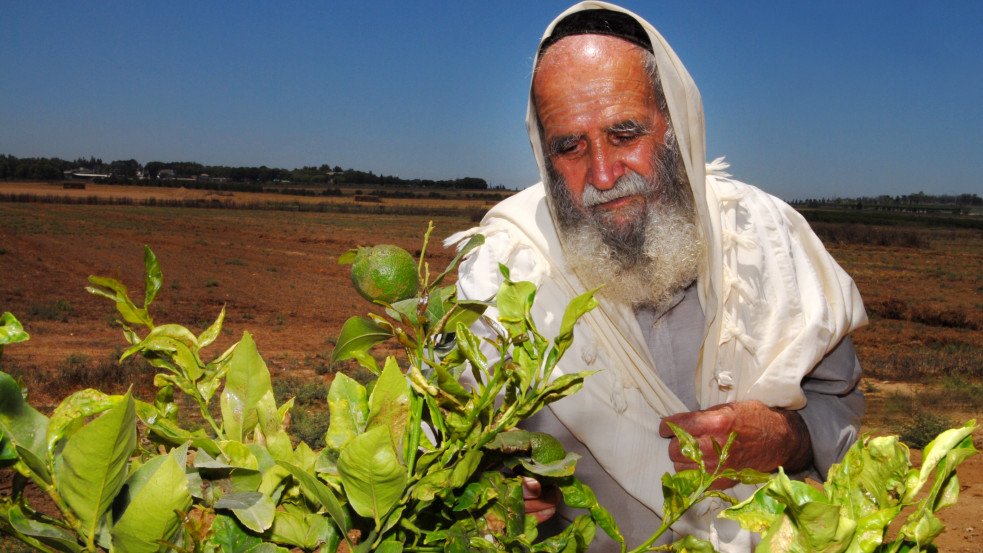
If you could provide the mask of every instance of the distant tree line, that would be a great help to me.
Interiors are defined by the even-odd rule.
[[[983,199],[979,195],[966,193],[957,195],[943,194],[938,195],[928,194],[921,192],[896,196],[884,195],[853,198],[830,198],[794,200],[789,203],[798,208],[824,208],[895,212],[944,213],[959,215],[970,213],[971,209],[983,206]]]
[[[188,181],[209,183],[211,189],[243,190],[239,187],[219,188],[215,184],[243,184],[246,190],[256,190],[256,185],[271,184],[319,185],[357,185],[485,190],[489,188],[485,179],[473,177],[442,180],[420,179],[406,179],[390,175],[377,175],[370,171],[364,171],[325,164],[289,170],[280,168],[208,166],[195,162],[169,162],[151,161],[144,165],[132,159],[104,163],[102,159],[93,157],[64,160],[57,158],[20,158],[10,155],[0,154],[0,179],[45,180],[60,180],[71,174],[102,175],[97,182],[112,184],[137,183],[136,181],[181,181],[181,186],[188,186]],[[499,185],[496,189],[505,189]]]
[[[487,210],[480,207],[464,207],[433,202],[421,205],[394,205],[323,202],[273,201],[243,202],[230,199],[210,198],[146,198],[138,199],[122,196],[95,196],[32,194],[19,193],[9,194],[0,192],[0,202],[64,204],[75,205],[112,205],[183,208],[232,209],[275,210],[280,211],[342,213],[434,216],[443,217],[464,217],[475,223],[482,219]]]

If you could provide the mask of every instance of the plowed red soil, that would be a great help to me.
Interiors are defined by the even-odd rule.
[[[88,275],[116,277],[129,287],[132,299],[143,302],[143,247],[148,244],[160,259],[165,283],[151,310],[156,323],[177,322],[199,332],[208,326],[225,306],[226,320],[221,338],[210,348],[215,356],[250,331],[273,374],[328,379],[314,370],[328,355],[345,319],[373,309],[351,289],[347,267],[336,264],[337,256],[356,246],[391,242],[418,253],[429,218],[421,216],[352,215],[256,210],[158,208],[40,203],[0,203],[0,311],[14,312],[31,335],[30,341],[5,347],[0,369],[10,372],[53,375],[51,388],[31,390],[33,403],[49,408],[66,393],[54,384],[72,354],[103,360],[118,354],[126,344],[111,301],[86,292]],[[940,513],[949,530],[937,540],[940,551],[974,553],[983,550],[983,456],[976,456],[960,467],[961,496],[957,505]],[[905,344],[889,336],[887,322],[876,322],[855,340],[862,360],[882,358]],[[474,224],[465,217],[438,217],[428,253],[432,272],[443,270],[454,254],[441,245],[442,238]],[[878,298],[889,293],[878,275],[865,273],[869,251],[859,253],[856,260],[845,259],[856,252],[841,249],[834,252],[849,271],[861,273],[861,292]],[[879,377],[869,388],[873,405],[899,387],[907,391],[912,384]],[[90,185],[82,194],[124,194],[120,186],[99,192]],[[978,348],[979,330],[958,339]],[[131,194],[175,193],[167,189],[137,189]],[[982,418],[980,413],[956,413],[957,419]],[[883,423],[876,412],[867,425],[874,429]],[[979,306],[981,292],[977,276],[974,292]],[[899,331],[902,340],[916,339]],[[6,184],[0,184],[0,192],[10,192]],[[50,307],[64,316],[52,316]]]

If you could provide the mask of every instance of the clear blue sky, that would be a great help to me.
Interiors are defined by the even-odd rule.
[[[98,157],[104,160],[195,161],[208,165],[247,165],[294,168],[325,163],[410,178],[482,177],[492,185],[522,188],[538,179],[523,123],[532,55],[544,27],[571,2],[546,1],[460,2],[19,2],[3,0],[0,21],[0,152],[21,157]],[[786,199],[908,193],[983,193],[978,161],[983,141],[983,2],[727,2],[630,0],[622,4],[650,20],[676,50],[702,91],[707,123],[709,159],[726,154],[734,175]]]

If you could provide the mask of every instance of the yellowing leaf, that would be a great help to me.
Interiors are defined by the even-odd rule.
[[[345,491],[351,505],[359,515],[372,518],[378,523],[399,501],[406,486],[407,480],[404,467],[400,464],[396,453],[391,445],[389,429],[384,426],[377,426],[355,438],[342,452],[338,462],[338,468]]]
[[[114,525],[112,531],[112,543],[117,550],[138,553],[152,553],[158,551],[160,546],[158,540],[170,540],[180,527],[180,520],[176,511],[184,512],[191,506],[192,500],[188,487],[184,468],[175,456],[180,450],[174,449],[165,459],[134,496],[122,516]]]
[[[272,389],[268,368],[260,355],[250,335],[247,331],[232,355],[224,389],[221,395],[220,402],[225,435],[229,439],[244,442],[246,436],[260,421],[257,411],[263,399]]]
[[[66,443],[61,455],[56,458],[55,470],[59,493],[80,520],[82,533],[91,540],[95,537],[103,517],[125,482],[129,458],[136,444],[136,417],[134,403],[128,392],[121,402],[77,431]]]

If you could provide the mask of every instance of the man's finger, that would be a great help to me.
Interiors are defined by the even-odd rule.
[[[663,418],[660,424],[659,431],[661,437],[666,438],[673,438],[675,435],[668,423],[671,423],[681,428],[692,435],[702,434],[700,422],[701,410],[694,412],[685,412],[679,413]]]
[[[536,499],[540,497],[542,493],[542,488],[540,483],[533,478],[522,476],[523,499],[527,500],[532,499]]]
[[[522,485],[523,487],[523,497],[525,505],[525,513],[534,516],[539,523],[546,521],[554,515],[556,511],[556,507],[560,500],[560,496],[558,488],[551,486],[544,489],[539,481],[528,477],[523,477]]]
[[[542,523],[546,521],[554,515],[556,511],[555,507],[549,507],[539,511],[532,512],[526,511],[526,514],[533,515],[537,522],[538,523]]]

